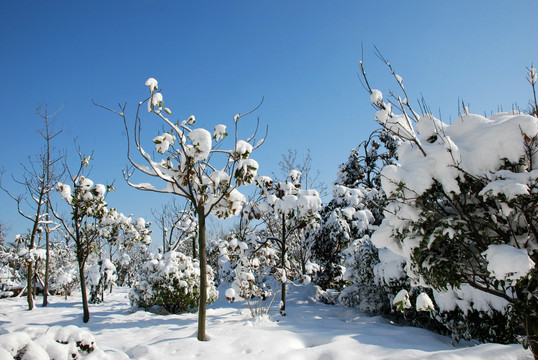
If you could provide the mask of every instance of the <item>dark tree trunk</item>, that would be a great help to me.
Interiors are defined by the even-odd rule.
[[[28,264],[27,275],[27,294],[28,310],[32,310],[34,308],[33,289],[33,262],[29,262]]]
[[[85,323],[89,322],[90,316],[88,301],[86,284],[85,279],[84,265],[83,261],[79,261],[79,268],[80,282],[82,298],[83,312],[83,322]]]
[[[49,289],[50,265],[50,235],[48,225],[47,223],[46,228],[46,250],[45,271],[45,276],[43,290],[43,302],[42,306],[45,307],[48,305],[48,293]]]
[[[205,233],[206,229],[205,220],[205,208],[201,207],[197,210],[199,230],[198,228],[199,255],[200,269],[200,286],[199,290],[200,294],[199,298],[198,319],[198,335],[197,337],[199,341],[207,341],[206,330],[206,316],[207,294],[207,265],[206,242]]]
[[[286,263],[285,259],[286,255],[286,221],[284,213],[282,216],[282,232],[281,255],[281,267],[284,272],[286,272]],[[281,293],[280,314],[283,316],[287,315],[285,310],[286,306],[286,291],[287,273],[286,275],[286,281],[283,281],[281,287]]]

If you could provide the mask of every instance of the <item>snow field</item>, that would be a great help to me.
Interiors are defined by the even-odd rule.
[[[281,317],[275,308],[270,317],[257,322],[251,319],[248,309],[241,303],[230,304],[223,298],[227,284],[220,288],[220,297],[208,310],[207,331],[211,339],[205,343],[196,340],[197,314],[161,315],[131,309],[127,297],[128,289],[120,288],[105,296],[105,303],[90,306],[91,318],[89,324],[83,324],[79,293],[66,300],[59,297],[52,297],[50,307],[26,311],[25,298],[0,299],[0,334],[24,331],[34,340],[52,328],[74,325],[90,331],[95,338],[96,345],[111,359],[143,359],[154,360],[177,359],[282,359],[299,360],[328,359],[484,359],[515,360],[532,359],[531,353],[517,344],[511,345],[460,343],[453,346],[449,337],[438,335],[423,329],[395,325],[378,316],[371,317],[352,308],[321,304],[312,300],[313,286],[301,287],[290,285],[286,317]]]

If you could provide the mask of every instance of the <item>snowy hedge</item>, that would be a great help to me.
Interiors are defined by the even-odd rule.
[[[163,255],[159,254],[156,257],[145,262],[140,270],[139,277],[132,289],[129,296],[132,305],[136,305],[146,310],[157,310],[162,309],[170,313],[178,313],[197,310],[200,292],[199,289],[200,273],[199,262],[179,252],[171,251]],[[218,296],[218,292],[214,285],[212,269],[208,266],[207,271],[208,288],[207,286],[208,303],[214,302]]]

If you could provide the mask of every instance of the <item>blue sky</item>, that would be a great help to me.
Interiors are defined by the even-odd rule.
[[[272,174],[286,149],[297,149],[301,155],[311,149],[315,169],[321,170],[322,180],[329,184],[334,180],[338,165],[347,159],[349,151],[377,127],[369,100],[357,77],[362,42],[371,85],[382,90],[396,89],[396,84],[373,52],[375,44],[402,76],[411,100],[424,96],[431,109],[448,122],[458,116],[457,99],[469,102],[471,111],[483,114],[511,108],[514,103],[527,110],[531,92],[525,78],[526,66],[538,61],[537,24],[538,1],[520,1],[252,1],[14,1],[0,0],[0,64],[3,85],[0,89],[0,145],[0,167],[5,169],[4,184],[16,193],[23,191],[11,181],[9,175],[21,176],[22,170],[19,164],[40,151],[41,143],[36,131],[41,126],[33,106],[46,103],[51,111],[63,105],[55,125],[63,131],[54,146],[68,151],[71,162],[75,160],[73,138],[77,137],[81,149],[86,152],[95,151],[91,177],[95,182],[114,183],[119,190],[109,196],[108,202],[121,211],[152,220],[151,210],[169,201],[170,197],[139,192],[124,185],[121,172],[126,163],[126,139],[120,119],[92,105],[91,99],[109,106],[127,102],[129,111],[148,94],[143,82],[150,76],[159,80],[167,104],[181,120],[194,113],[199,126],[210,128],[219,123],[230,124],[234,114],[249,111],[264,97],[264,104],[256,113],[263,126],[269,125],[269,138],[253,157],[260,163],[260,174]],[[10,227],[9,239],[30,225],[16,214],[14,203],[1,192],[0,221]],[[147,142],[157,134],[159,127],[147,125]]]

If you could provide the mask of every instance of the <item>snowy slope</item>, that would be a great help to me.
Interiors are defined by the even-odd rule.
[[[211,340],[207,342],[200,342],[195,339],[197,314],[170,315],[164,316],[130,309],[127,297],[127,289],[118,289],[105,297],[105,303],[90,306],[91,318],[88,325],[82,323],[82,311],[78,296],[71,296],[67,301],[59,297],[48,298],[52,304],[45,308],[38,307],[32,311],[26,311],[25,299],[0,299],[0,334],[24,330],[34,339],[46,332],[49,327],[73,325],[90,330],[96,338],[96,344],[112,359],[235,359],[306,359],[497,359],[532,359],[531,353],[518,345],[480,344],[482,345],[463,344],[451,345],[451,339],[422,329],[397,326],[380,317],[370,317],[350,308],[320,304],[309,300],[310,288],[297,288],[292,286],[287,304],[288,316],[276,315],[257,323],[250,320],[249,312],[240,304],[229,304],[221,298],[208,309],[208,322],[207,327]]]

